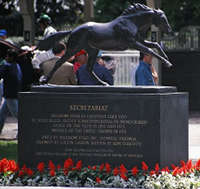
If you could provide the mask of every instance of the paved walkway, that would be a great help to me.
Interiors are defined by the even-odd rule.
[[[0,134],[0,140],[16,140],[17,130],[17,122],[16,118],[10,117],[8,117],[6,121],[6,125],[5,123],[1,136]]]
[[[189,123],[189,159],[196,160],[200,159],[200,112],[195,112],[190,114]]]
[[[189,120],[189,159],[191,159],[194,161],[198,160],[200,157],[200,112],[192,112],[194,113],[190,113]],[[6,121],[6,125],[5,125],[1,135],[0,136],[0,140],[16,140],[17,128],[17,121],[15,118],[9,117]]]

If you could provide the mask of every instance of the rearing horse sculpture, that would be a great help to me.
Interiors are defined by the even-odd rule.
[[[55,42],[60,40],[70,34],[67,45],[67,50],[64,56],[56,62],[56,64],[47,77],[43,79],[43,83],[47,83],[52,76],[55,71],[66,61],[76,53],[82,49],[85,49],[88,53],[89,57],[87,65],[87,69],[93,76],[96,79],[102,84],[106,84],[97,77],[93,70],[93,66],[96,61],[97,53],[98,55],[99,50],[125,50],[129,48],[138,50],[146,54],[150,54],[154,56],[163,62],[166,66],[170,67],[171,63],[167,60],[169,59],[157,42],[146,41],[144,37],[146,33],[152,24],[156,26],[162,31],[166,33],[171,32],[171,28],[168,22],[167,18],[165,14],[162,10],[158,9],[153,9],[146,6],[142,4],[137,3],[130,6],[118,17],[112,21],[107,23],[103,23],[89,22],[84,24],[77,27],[71,31],[65,31],[56,33],[49,37],[39,43],[38,48],[45,50],[52,48]],[[160,55],[152,49],[152,48],[156,48],[160,53]]]

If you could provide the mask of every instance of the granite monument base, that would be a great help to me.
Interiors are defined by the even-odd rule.
[[[182,160],[188,161],[188,93],[177,92],[175,87],[123,87],[83,86],[34,86],[30,92],[21,92],[19,95],[19,105],[18,160],[20,165],[26,164],[28,167],[35,168],[39,162],[43,162],[47,163],[50,159],[56,164],[63,165],[64,161],[70,157],[76,162],[81,159],[84,165],[99,165],[107,162],[113,167],[123,164],[129,169],[136,165],[141,167],[141,162],[145,161],[150,167],[154,167],[157,162],[161,167],[170,166],[172,163],[177,164]]]

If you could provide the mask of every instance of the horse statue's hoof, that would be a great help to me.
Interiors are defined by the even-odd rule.
[[[105,86],[111,86],[106,82],[101,83]]]
[[[40,84],[42,84],[43,85],[48,83],[48,78],[46,76],[42,75],[39,80]]]
[[[166,67],[169,68],[173,66],[169,61],[166,61],[165,64]]]

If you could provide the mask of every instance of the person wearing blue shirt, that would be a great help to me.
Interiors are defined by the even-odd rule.
[[[141,54],[140,56],[140,60],[139,65],[136,70],[135,77],[136,86],[137,85],[155,85],[154,76],[153,78],[152,69],[152,55],[146,54]]]
[[[81,85],[100,85],[99,81],[93,78],[91,74],[88,72],[87,68],[87,64],[83,64],[77,71],[77,76],[78,84]],[[103,81],[110,85],[113,85],[113,78],[111,74],[108,69],[96,62],[94,65],[93,69],[96,75]]]
[[[18,93],[21,89],[22,85],[22,73],[20,67],[17,63],[16,61],[17,53],[14,49],[10,49],[7,51],[7,55],[5,59],[6,60],[4,64],[0,65],[0,80],[2,77],[3,81],[3,98],[4,96],[3,102],[0,107],[0,133],[1,133],[6,119],[9,112],[15,117],[17,118],[18,114],[18,101],[17,96],[18,98]]]

